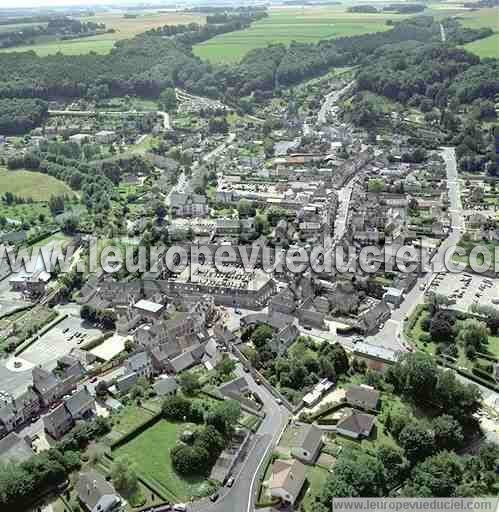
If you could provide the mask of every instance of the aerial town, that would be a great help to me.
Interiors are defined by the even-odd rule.
[[[251,74],[267,73],[264,51],[279,52],[279,46],[268,46],[232,70],[207,73],[185,47],[169,60],[192,59],[170,80],[154,45],[195,44],[240,28],[223,28],[238,16],[243,24],[260,24],[266,8],[245,14],[212,7],[205,22],[217,32],[204,33],[203,25],[168,25],[121,42],[108,56],[88,56],[88,84],[52,83],[44,75],[38,87],[56,91],[26,100],[16,88],[33,87],[31,69],[64,56],[36,57],[36,53],[0,53],[0,69],[10,69],[8,78],[0,78],[0,509],[7,511],[60,512],[219,512],[330,511],[332,500],[342,497],[494,497],[499,495],[499,158],[497,58],[479,59],[456,45],[491,35],[476,27],[463,29],[452,17],[443,22],[425,18],[375,50],[366,62],[354,56],[356,49],[317,72],[313,55],[298,46],[280,59],[281,85],[265,85]],[[128,51],[159,62],[125,82],[121,74]],[[424,60],[460,62],[450,71],[442,64],[441,79],[432,83]],[[114,57],[116,78],[93,79],[93,68]],[[426,77],[426,86],[413,93],[411,73]],[[101,24],[86,39],[113,34]],[[394,32],[414,22],[396,17]],[[233,84],[220,93],[215,77]],[[305,74],[293,58],[311,62]],[[371,36],[352,35],[363,45]],[[138,265],[141,255],[148,258],[148,268]]]

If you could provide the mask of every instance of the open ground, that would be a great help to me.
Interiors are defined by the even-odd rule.
[[[269,11],[269,17],[253,24],[248,29],[221,35],[194,47],[194,53],[204,59],[214,62],[237,62],[249,51],[255,48],[265,47],[269,44],[282,43],[287,45],[294,41],[305,43],[315,42],[320,40],[345,36],[350,36],[387,30],[391,27],[385,24],[388,19],[395,20],[404,18],[395,14],[369,14],[347,13],[344,6],[329,6],[325,7],[306,7],[302,9],[273,9]]]
[[[21,197],[26,199],[30,198],[36,201],[48,201],[51,196],[63,195],[66,194],[72,196],[74,193],[69,186],[57,179],[42,173],[27,171],[11,171],[0,167],[0,191],[2,196],[6,192],[11,192],[16,196]]]
[[[1,49],[0,51],[24,51],[33,50],[40,56],[52,55],[59,52],[69,55],[86,54],[93,51],[99,54],[105,54],[109,52],[117,41],[131,38],[152,28],[168,25],[188,24],[193,22],[204,23],[205,16],[187,13],[173,12],[142,11],[135,13],[136,17],[125,17],[124,13],[104,13],[89,17],[78,18],[83,22],[91,21],[97,23],[104,23],[107,29],[114,29],[114,33],[106,33],[90,37],[62,41],[56,40],[42,40],[34,45],[28,45],[5,49]],[[7,25],[2,27],[3,31],[13,27],[14,25]]]

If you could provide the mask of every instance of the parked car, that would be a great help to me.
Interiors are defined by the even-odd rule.
[[[234,477],[230,476],[232,477],[229,477],[226,483],[226,486],[230,488],[231,487],[232,487],[235,481]]]
[[[174,504],[173,510],[176,512],[186,512],[187,510],[187,506],[184,504],[176,504],[175,506]]]
[[[218,500],[219,496],[219,495],[220,494],[216,493],[214,494],[209,497],[210,501],[214,502]]]

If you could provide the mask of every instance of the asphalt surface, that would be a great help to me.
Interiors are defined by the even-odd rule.
[[[413,311],[417,305],[424,302],[424,295],[426,287],[440,270],[445,271],[444,259],[446,254],[451,247],[455,247],[460,240],[461,232],[464,228],[463,210],[459,190],[456,161],[454,148],[442,148],[442,155],[446,163],[447,183],[450,206],[449,211],[451,215],[451,229],[449,235],[441,244],[430,263],[431,270],[425,275],[418,279],[413,289],[407,293],[401,305],[393,311],[391,317],[385,324],[379,332],[366,338],[367,343],[385,347],[394,350],[406,350],[402,339],[403,322]]]
[[[237,370],[237,375],[244,375],[247,379],[250,390],[258,394],[263,402],[266,415],[254,439],[244,462],[239,472],[234,475],[235,481],[231,488],[223,487],[219,492],[220,496],[216,502],[212,503],[208,499],[191,504],[189,510],[196,512],[250,512],[254,510],[256,499],[256,494],[260,472],[265,466],[266,456],[271,453],[276,445],[282,431],[287,424],[290,414],[286,409],[278,404],[270,392],[261,385],[257,385],[251,375],[243,372],[239,364]]]

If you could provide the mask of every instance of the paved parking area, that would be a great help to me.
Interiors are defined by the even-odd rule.
[[[465,273],[451,274],[453,273],[445,273],[436,277],[429,288],[429,291],[444,295],[455,301],[450,308],[466,312],[468,312],[471,305],[475,304],[486,305],[492,305],[499,300],[499,279],[493,279],[478,275]]]
[[[10,286],[9,281],[9,277],[8,277],[0,281],[0,317],[1,317],[21,307],[31,304],[31,302],[23,298],[22,294],[18,292],[12,292]]]
[[[49,369],[55,367],[56,360],[61,357],[68,354],[72,349],[93,338],[102,334],[100,330],[95,328],[80,318],[75,316],[69,316],[42,336],[21,355],[22,359],[33,365],[41,365]],[[74,336],[80,332],[80,337]]]

